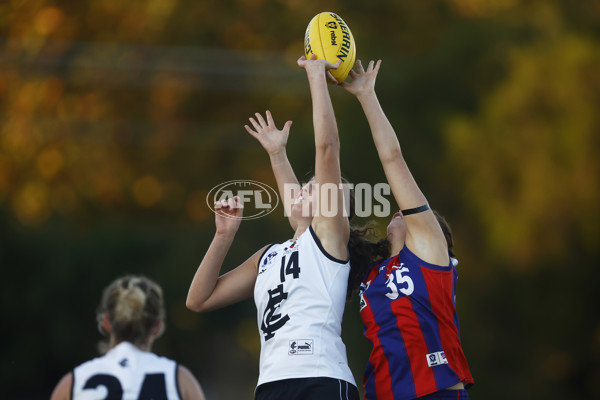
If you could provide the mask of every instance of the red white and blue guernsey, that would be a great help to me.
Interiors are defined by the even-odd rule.
[[[366,400],[378,399],[401,400],[418,398],[450,387],[462,381],[468,389],[474,382],[461,346],[458,320],[455,307],[456,269],[450,262],[448,266],[433,265],[421,260],[405,246],[398,255],[372,265],[361,285],[360,292],[360,313],[364,326],[364,334],[373,347],[363,378]]]

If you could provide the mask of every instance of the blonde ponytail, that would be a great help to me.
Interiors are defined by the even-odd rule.
[[[103,330],[102,317],[107,316],[111,326],[110,337],[116,343],[127,341],[139,347],[147,346],[155,328],[160,322],[161,330],[156,336],[162,334],[165,313],[162,290],[158,284],[143,276],[125,276],[114,281],[104,289],[102,299],[97,312],[99,330],[105,335],[109,334]],[[104,353],[107,349],[107,343],[100,343],[100,351]]]
[[[120,291],[119,296],[114,313],[115,322],[127,323],[131,323],[141,320],[146,300],[146,295],[139,287],[134,285],[133,279],[129,281],[129,287]]]

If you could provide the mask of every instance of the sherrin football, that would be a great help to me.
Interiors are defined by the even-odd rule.
[[[355,42],[352,33],[347,25],[340,16],[332,12],[321,12],[312,18],[307,27],[305,35],[304,52],[308,60],[314,53],[318,59],[324,59],[334,64],[339,60],[342,61],[337,70],[331,70],[332,74],[340,83],[346,79],[355,62],[356,55]]]

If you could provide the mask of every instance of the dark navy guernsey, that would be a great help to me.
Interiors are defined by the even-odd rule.
[[[398,255],[372,265],[360,287],[360,313],[364,328],[364,334],[373,347],[363,378],[366,400],[379,399],[401,400],[417,398],[452,386],[462,381],[469,388],[473,381],[460,341],[459,326],[455,307],[456,269],[453,265],[441,266],[430,264],[420,259],[405,246]]]

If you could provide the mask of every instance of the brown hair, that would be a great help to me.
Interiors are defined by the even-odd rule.
[[[347,300],[350,300],[352,293],[358,289],[372,263],[378,260],[390,258],[390,244],[386,237],[376,242],[366,239],[370,236],[375,236],[374,222],[371,221],[361,228],[351,228],[349,247],[351,255],[350,263],[351,267],[348,283]],[[447,221],[436,210],[432,210],[441,228],[447,243],[449,257],[456,258],[453,249],[453,242],[452,231]],[[353,192],[350,199],[351,209],[350,215],[353,215],[354,199]]]
[[[385,259],[389,257],[390,249],[390,244],[386,237],[376,242],[368,239],[368,237],[375,236],[374,222],[372,220],[362,227],[351,227],[349,244],[350,256],[350,266],[351,268],[348,280],[347,300],[350,300],[352,295],[360,286],[368,269],[373,262],[380,259]]]
[[[453,249],[453,240],[452,231],[448,223],[443,216],[440,215],[437,211],[432,209],[433,212],[441,228],[447,243],[448,251],[451,258],[456,258]]]
[[[383,239],[377,242],[370,240],[369,237],[375,237],[374,223],[372,221],[361,227],[350,226],[350,236],[348,245],[350,253],[350,271],[348,280],[347,301],[351,299],[352,294],[358,289],[370,264],[375,260],[389,257],[390,247],[387,239]],[[354,189],[349,189],[349,204],[348,217],[350,222],[355,214],[355,194]],[[342,183],[349,183],[346,179],[342,177]]]
[[[98,328],[103,335],[108,336],[108,332],[105,331],[102,322],[103,315],[107,315],[111,325],[110,335],[118,342],[127,341],[139,347],[148,344],[151,334],[157,323],[161,324],[159,335],[163,333],[165,315],[163,295],[161,287],[150,279],[142,276],[133,276],[129,275],[117,279],[105,288],[103,292],[101,302],[97,310]],[[102,341],[98,347],[103,354],[108,348],[108,343]]]

